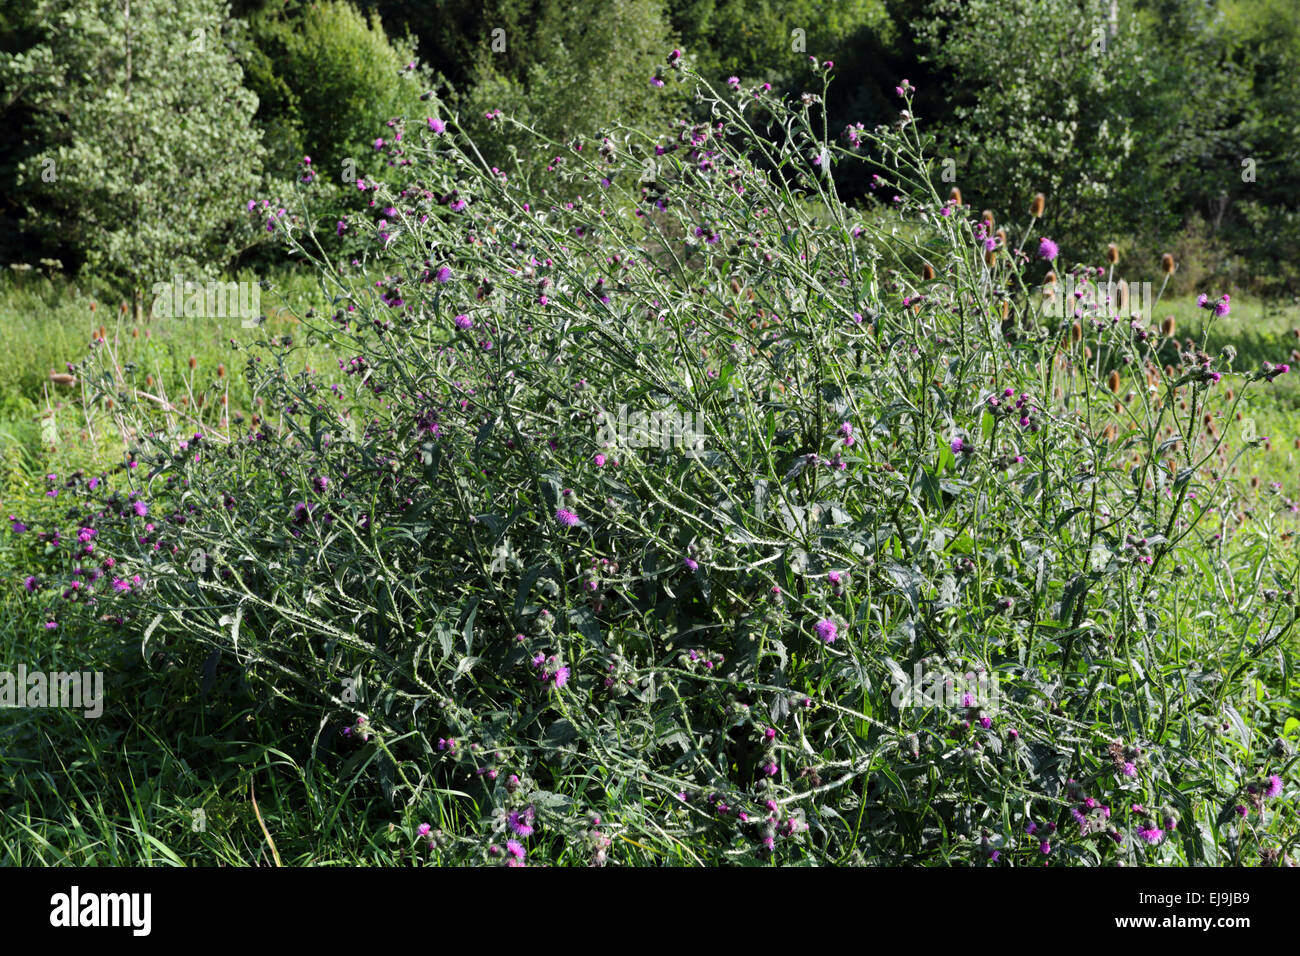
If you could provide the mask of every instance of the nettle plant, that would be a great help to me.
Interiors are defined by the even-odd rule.
[[[374,781],[431,862],[935,862],[1049,864],[1281,862],[1295,854],[1294,748],[1286,738],[1296,566],[1271,540],[1207,526],[1232,501],[1210,472],[1224,441],[1202,418],[1231,411],[1232,355],[1206,356],[1096,300],[1051,319],[1038,284],[1056,245],[1039,239],[1041,200],[1011,233],[935,190],[905,80],[895,126],[827,131],[818,94],[789,106],[734,79],[720,94],[700,83],[701,120],[658,133],[619,126],[593,142],[549,143],[551,187],[528,195],[484,161],[442,107],[400,140],[409,186],[374,189],[366,258],[338,265],[319,253],[308,182],[275,226],[294,249],[315,259],[328,305],[293,337],[252,348],[246,374],[264,412],[230,442],[169,432],[104,369],[94,378],[137,432],[128,487],[77,487],[100,549],[69,564],[115,559],[106,581],[55,601],[57,616],[113,620],[150,658],[204,683],[235,681],[319,759]],[[837,170],[867,161],[888,214],[850,210],[836,198]],[[335,350],[338,370],[305,368],[294,352],[306,344]],[[1281,373],[1272,366],[1245,374],[1254,383]]]

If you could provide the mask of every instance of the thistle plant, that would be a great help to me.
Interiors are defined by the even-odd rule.
[[[553,178],[526,188],[484,160],[452,111],[432,97],[429,117],[392,147],[412,177],[403,189],[373,183],[371,219],[350,223],[369,250],[354,262],[331,262],[316,239],[337,225],[313,214],[311,182],[270,204],[288,209],[273,228],[318,270],[322,302],[290,340],[268,339],[247,351],[244,376],[265,410],[227,443],[171,428],[92,360],[81,373],[136,431],[130,467],[94,488],[75,484],[95,557],[63,543],[47,561],[49,579],[112,559],[111,579],[51,600],[51,619],[103,628],[198,683],[228,682],[283,722],[285,741],[385,800],[425,860],[503,864],[656,862],[1097,864],[1277,862],[1295,855],[1294,747],[1284,739],[1297,566],[1269,535],[1228,529],[1224,420],[1280,367],[1247,371],[1091,300],[1055,318],[1041,310],[1043,268],[1066,269],[1056,242],[1028,238],[1051,228],[1041,196],[1002,228],[940,192],[904,80],[896,124],[829,130],[821,107],[834,65],[813,63],[817,91],[789,104],[739,80],[716,92],[670,56],[666,82],[695,83],[705,119],[651,131],[617,125],[596,139],[558,144],[523,124]],[[854,209],[839,201],[836,178],[856,162],[874,171],[876,206]],[[337,355],[337,368],[306,368],[298,351],[309,344]]]

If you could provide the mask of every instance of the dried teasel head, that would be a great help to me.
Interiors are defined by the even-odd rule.
[[[954,203],[958,206],[962,206],[962,195],[960,189],[954,186],[950,193],[950,202]]]
[[[993,212],[987,209],[982,212],[981,217],[984,222],[988,223],[988,228],[992,230],[995,219]]]
[[[934,280],[936,274],[933,266],[928,262],[923,264],[922,274],[925,281]]]
[[[1108,387],[1112,393],[1118,393],[1121,385],[1121,379],[1118,370],[1112,370],[1108,377]]]
[[[1031,201],[1030,208],[1030,213],[1033,218],[1041,218],[1045,209],[1045,195],[1040,192],[1035,195]]]
[[[217,376],[220,378],[224,378],[226,373],[226,369],[223,363],[217,366]]]
[[[1163,320],[1161,327],[1161,334],[1166,337],[1173,337],[1175,330],[1175,320],[1174,316],[1170,315]]]
[[[1121,279],[1117,284],[1117,306],[1118,310],[1123,311],[1128,308],[1129,298],[1129,288],[1127,282]]]
[[[1070,331],[1070,338],[1072,343],[1077,343],[1081,341],[1083,329],[1080,323],[1076,321],[1077,322],[1072,323]]]
[[[1168,253],[1164,253],[1161,258],[1161,270],[1164,275],[1168,276],[1174,273],[1176,266],[1173,256]]]
[[[1106,256],[1106,261],[1112,265],[1116,265],[1119,260],[1119,251],[1117,246],[1114,242],[1107,245]]]
[[[188,360],[188,367],[192,370],[196,368],[197,364],[197,360],[195,356],[190,356]]]

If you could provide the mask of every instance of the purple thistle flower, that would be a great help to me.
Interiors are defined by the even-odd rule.
[[[134,513],[138,516],[143,517],[148,515],[148,509],[146,504],[142,501],[136,501],[133,505]]]
[[[576,526],[579,522],[579,518],[573,511],[564,508],[556,509],[555,516],[556,521],[563,526],[570,527]]]
[[[1059,257],[1059,247],[1055,242],[1046,237],[1041,237],[1038,252],[1039,257],[1045,260],[1052,261]]]
[[[430,130],[436,134],[440,135],[444,133],[445,129],[445,124],[440,118],[430,117],[427,122]]]
[[[838,633],[837,625],[832,620],[826,619],[822,619],[817,622],[814,629],[819,639],[828,644],[833,642],[837,639]]]
[[[523,860],[526,854],[524,847],[517,840],[509,840],[506,845],[506,851],[512,857],[518,860]]]
[[[474,322],[465,314],[460,314],[455,317],[454,322],[459,329],[468,330],[474,327]]]
[[[556,672],[553,677],[554,686],[557,690],[562,688],[567,682],[571,673],[567,666],[561,666]]]
[[[436,279],[439,283],[445,283],[451,280],[453,276],[452,271],[448,266],[442,266],[437,270]]]
[[[1268,798],[1273,798],[1278,796],[1282,791],[1282,782],[1280,776],[1274,774],[1269,777],[1268,785],[1264,792],[1264,796]]]
[[[1136,831],[1138,836],[1144,841],[1150,845],[1157,845],[1162,841],[1165,835],[1164,831],[1153,825],[1151,826],[1139,826]]]
[[[431,825],[427,823],[421,823],[417,829],[418,836],[423,837],[431,831]]]
[[[522,817],[518,811],[511,811],[508,818],[508,823],[511,830],[518,835],[526,837],[533,833],[534,829],[526,819]]]

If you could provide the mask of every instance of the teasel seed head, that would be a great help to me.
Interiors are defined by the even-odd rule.
[[[1164,253],[1161,258],[1161,270],[1164,275],[1171,275],[1174,273],[1176,266],[1173,256],[1168,253]]]
[[[1076,343],[1080,342],[1082,337],[1082,325],[1077,321],[1071,324],[1070,334],[1071,342]]]
[[[1173,337],[1175,330],[1175,319],[1171,314],[1162,322],[1161,329],[1162,335],[1166,337]]]
[[[1035,195],[1031,201],[1030,208],[1030,213],[1033,218],[1041,218],[1045,208],[1045,195],[1040,192]]]
[[[933,266],[928,262],[923,264],[923,268],[922,272],[924,280],[928,281],[934,279],[936,274]]]
[[[1109,375],[1108,380],[1108,386],[1111,392],[1117,394],[1120,388],[1121,382],[1120,376],[1118,370],[1112,370]]]
[[[955,203],[958,207],[962,205],[962,195],[960,189],[954,186],[950,193],[950,201]]]
[[[1118,264],[1119,259],[1119,250],[1115,243],[1109,243],[1106,252],[1106,260],[1112,265]]]

